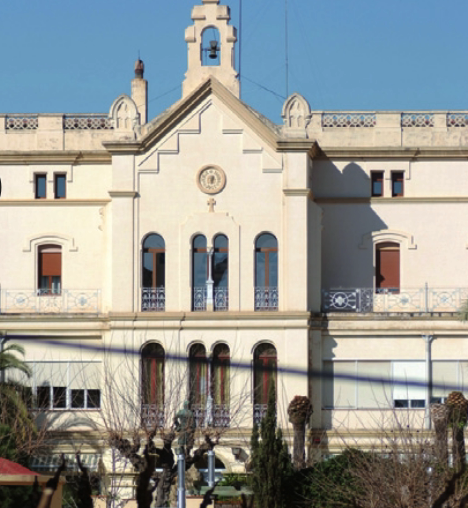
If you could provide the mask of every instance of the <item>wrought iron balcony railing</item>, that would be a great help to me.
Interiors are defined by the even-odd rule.
[[[230,406],[227,404],[208,404],[191,404],[191,410],[194,414],[195,424],[196,428],[215,427],[221,427],[226,428],[230,426]]]
[[[273,311],[278,310],[278,287],[264,287],[257,286],[255,289],[255,311]]]
[[[225,311],[229,310],[229,289],[225,287],[218,287],[213,289],[213,309],[216,311]],[[202,286],[200,287],[194,287],[192,296],[193,300],[192,305],[193,311],[207,311],[208,290],[206,286]]]
[[[2,290],[0,293],[0,313],[99,313],[101,308],[100,290],[72,290],[62,289],[60,293],[46,292],[43,290]]]
[[[164,405],[154,404],[141,404],[141,418],[142,426],[147,429],[164,428],[165,424],[165,410]]]
[[[165,287],[157,287],[155,288],[142,288],[142,303],[141,308],[142,312],[149,311],[165,311]]]
[[[468,288],[431,288],[427,286],[420,288],[381,289],[367,288],[336,289],[322,290],[322,312],[384,313],[405,313],[409,312],[428,313],[458,312],[468,297]]]
[[[254,424],[259,425],[261,424],[262,419],[266,416],[268,408],[268,404],[254,404],[253,407],[253,418]]]

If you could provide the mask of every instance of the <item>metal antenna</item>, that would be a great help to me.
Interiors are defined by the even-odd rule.
[[[289,97],[289,58],[288,35],[288,0],[285,0],[285,49],[286,81],[286,97]]]

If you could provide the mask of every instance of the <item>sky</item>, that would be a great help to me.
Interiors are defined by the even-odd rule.
[[[277,123],[281,123],[281,109],[286,95],[285,4],[288,3],[289,93],[298,92],[305,96],[314,110],[468,110],[468,29],[468,1],[462,0],[220,0],[231,7],[231,24],[239,28],[239,6],[242,1],[242,25],[241,85],[243,100]],[[191,8],[202,0],[0,0],[1,65],[0,84],[0,113],[107,113],[113,100],[122,93],[130,93],[130,84],[139,52],[145,64],[145,77],[149,83],[149,116],[151,119],[181,97],[181,86],[187,66],[187,55],[184,31],[191,23]]]

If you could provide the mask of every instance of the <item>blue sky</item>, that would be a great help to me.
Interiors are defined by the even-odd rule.
[[[139,50],[146,67],[145,77],[149,80],[150,119],[180,97],[180,87],[187,66],[184,30],[190,23],[191,7],[202,0],[40,0],[0,1],[1,47],[0,112],[107,112],[114,98],[123,93],[129,93],[134,64]],[[336,110],[371,110],[468,109],[468,29],[468,2],[464,0],[289,0],[289,26],[290,92],[298,91],[308,99],[313,109]],[[265,91],[253,82],[263,85],[281,96],[285,96],[284,18],[285,0],[243,0],[242,53],[242,99],[275,121],[279,123],[283,99]],[[239,26],[239,0],[221,1],[231,6],[232,24]]]

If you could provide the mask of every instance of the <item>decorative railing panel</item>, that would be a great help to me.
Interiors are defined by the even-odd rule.
[[[205,404],[192,404],[190,408],[193,413],[194,417],[195,423],[196,428],[202,428],[206,426],[206,411],[207,409]]]
[[[434,113],[402,113],[401,118],[401,127],[434,127]]]
[[[194,287],[192,296],[193,298],[192,305],[193,311],[206,311],[207,289],[205,285],[201,287]]]
[[[266,416],[268,408],[268,404],[254,404],[253,409],[253,418],[254,424],[259,425],[264,417]]]
[[[213,427],[221,427],[226,428],[230,426],[230,406],[226,404],[215,404],[213,410]]]
[[[214,288],[214,311],[225,311],[229,310],[229,289],[225,287],[219,288]]]
[[[164,405],[152,404],[141,404],[141,418],[142,426],[147,429],[164,428],[165,424],[165,410]]]
[[[468,297],[468,288],[430,288],[426,286],[422,288],[403,288],[396,290],[375,289],[371,288],[337,289],[322,291],[322,311],[327,312],[386,313],[416,312],[420,313],[449,312],[458,312]]]
[[[258,285],[255,289],[255,310],[258,311],[266,310],[267,311],[271,311],[278,310],[278,287],[258,287]]]
[[[7,115],[5,118],[5,130],[34,130],[38,129],[38,115],[37,114],[33,115]]]
[[[108,130],[113,129],[112,119],[110,119],[107,115],[103,114],[76,114],[74,115],[64,115],[63,122],[63,128],[66,130]]]
[[[1,313],[99,313],[100,309],[100,290],[62,290],[60,294],[41,294],[41,290],[32,291],[30,290],[2,290],[0,310]]]
[[[156,288],[142,288],[142,306],[141,308],[142,312],[149,311],[165,311],[165,287],[158,287]]]
[[[468,113],[449,113],[447,114],[446,123],[447,127],[467,127],[468,125]]]
[[[357,127],[366,127],[373,128],[376,124],[376,113],[322,113],[322,127],[342,128]]]

